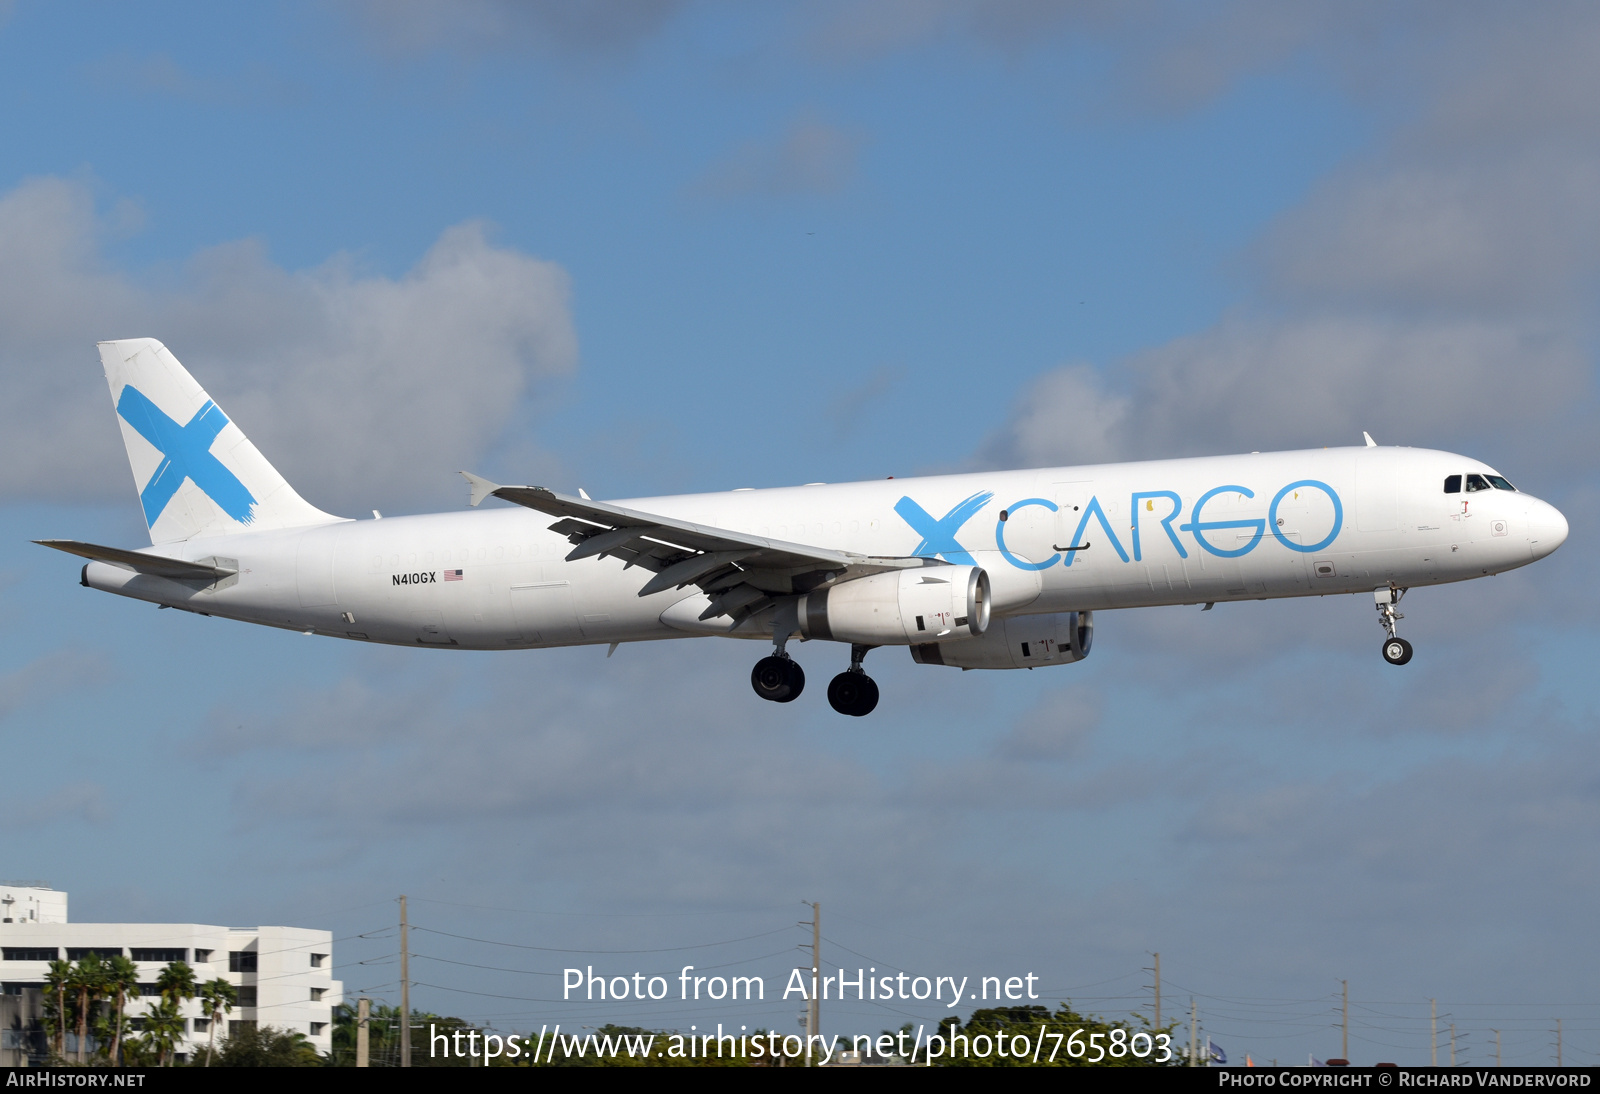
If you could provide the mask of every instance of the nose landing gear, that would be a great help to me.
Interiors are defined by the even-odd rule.
[[[1412,643],[1396,635],[1396,622],[1405,617],[1395,609],[1407,590],[1390,586],[1382,586],[1373,591],[1381,626],[1385,629],[1387,635],[1382,645],[1382,655],[1388,663],[1399,666],[1407,664],[1413,657]]]
[[[832,679],[828,689],[828,699],[834,710],[841,714],[858,717],[867,715],[875,709],[879,699],[879,688],[870,676],[866,675],[862,667],[863,659],[873,646],[856,644],[852,646],[850,668]]]

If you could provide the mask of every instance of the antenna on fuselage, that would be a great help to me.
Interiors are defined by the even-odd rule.
[[[1370,433],[1363,431],[1363,438],[1367,447],[1378,447],[1377,442],[1371,437]]]

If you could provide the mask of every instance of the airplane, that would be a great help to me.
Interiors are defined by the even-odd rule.
[[[791,702],[804,690],[805,673],[788,648],[795,639],[848,645],[848,666],[828,685],[829,704],[841,714],[861,717],[876,708],[880,690],[862,667],[869,650],[902,645],[918,665],[997,670],[1069,665],[1090,654],[1096,610],[1342,594],[1371,594],[1383,629],[1382,656],[1394,666],[1410,662],[1414,647],[1396,631],[1406,590],[1502,573],[1546,557],[1565,541],[1569,523],[1555,507],[1521,491],[1483,462],[1447,452],[1378,445],[1366,433],[1358,447],[950,475],[606,501],[535,486],[501,485],[465,470],[471,509],[450,513],[355,520],[331,515],[304,501],[161,343],[147,337],[98,344],[152,545],[128,549],[57,539],[35,541],[83,558],[81,585],[171,608],[349,640],[451,649],[508,650],[624,642],[720,635],[773,644],[752,670],[751,687],[764,701]],[[491,496],[513,506],[477,508]]]

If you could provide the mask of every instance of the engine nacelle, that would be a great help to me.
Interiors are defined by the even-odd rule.
[[[1094,613],[1086,611],[1010,617],[1000,619],[981,636],[954,643],[912,645],[911,654],[916,663],[975,669],[1005,669],[1028,668],[1076,662],[1086,657],[1092,644]]]
[[[969,640],[984,633],[990,619],[991,601],[988,574],[979,566],[933,565],[887,572],[851,580],[807,593],[797,603],[799,628],[803,637],[875,645],[923,643],[937,644],[956,639]]]

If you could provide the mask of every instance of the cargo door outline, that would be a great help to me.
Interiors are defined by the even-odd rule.
[[[305,609],[334,606],[339,603],[335,578],[335,562],[338,542],[345,529],[343,523],[307,531],[299,537],[296,549],[295,577],[299,606]]]
[[[582,636],[576,612],[572,585],[568,579],[549,577],[550,568],[546,568],[544,579],[513,584],[510,589],[512,613],[523,642],[541,645],[559,645],[581,642]]]

